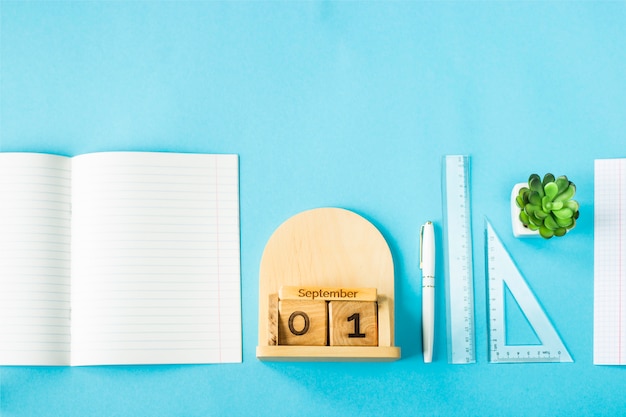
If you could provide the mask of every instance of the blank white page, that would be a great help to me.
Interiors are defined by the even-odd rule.
[[[595,161],[594,186],[594,349],[594,364],[603,365],[626,365],[626,159],[605,159]]]
[[[30,153],[0,153],[0,365],[68,365],[70,356],[70,188],[71,183],[69,158],[51,155]]]
[[[241,361],[241,328],[238,163],[238,155],[177,154],[166,153],[117,152],[81,155],[72,159],[73,178],[72,335],[72,365],[109,364],[217,363]]]

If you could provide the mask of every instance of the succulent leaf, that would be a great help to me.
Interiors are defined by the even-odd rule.
[[[568,230],[569,230],[575,227],[576,223],[576,218],[572,218],[572,223],[571,225],[566,227],[567,229]]]
[[[554,175],[550,173],[546,173],[544,176],[542,183],[544,186],[545,189],[546,184],[550,182],[554,182],[555,180],[555,179]]]
[[[524,200],[524,205],[528,204],[528,192],[529,192],[531,191],[527,188],[526,187],[526,191],[522,197]]]
[[[533,191],[537,193],[540,197],[544,197],[544,192],[542,183],[538,175],[534,174],[534,177],[532,174],[529,180],[529,188]]]
[[[560,237],[565,235],[567,231],[568,230],[564,228],[560,228],[556,230],[555,229],[554,234],[555,236]]]
[[[579,205],[577,201],[573,200],[570,200],[563,203],[563,206],[569,208],[574,212],[577,212],[579,209]]]
[[[537,226],[542,226],[544,222],[543,219],[538,218],[535,214],[531,215],[529,217],[531,223]]]
[[[544,226],[543,226],[539,228],[539,232],[542,237],[547,239],[551,238],[554,234],[554,232],[546,227]]]
[[[522,223],[527,226],[528,225],[530,221],[528,216],[524,210],[520,211],[519,218]]]
[[[573,219],[572,218],[568,218],[562,219],[555,216],[555,220],[557,224],[561,227],[565,227],[565,228],[571,225],[573,221]]]
[[[570,183],[567,188],[566,190],[559,194],[554,198],[554,201],[561,201],[563,202],[569,200],[574,196],[576,189],[575,185],[572,183]]]
[[[553,231],[559,228],[560,227],[557,223],[552,215],[548,215],[544,220],[544,226]]]
[[[559,194],[566,190],[567,188],[570,184],[570,182],[566,176],[559,176],[555,181],[557,185],[559,190]]]
[[[554,215],[559,218],[564,219],[568,218],[572,218],[574,212],[569,208],[566,207],[559,210],[557,210],[553,211]]]
[[[529,189],[528,187],[524,186],[523,186],[519,189],[518,193],[519,195],[523,195],[528,193]]]
[[[541,206],[542,202],[542,195],[541,195],[535,191],[530,191],[528,199],[530,204],[534,206]]]
[[[544,191],[546,196],[551,200],[552,200],[557,196],[558,192],[558,187],[556,183],[554,182],[548,182],[548,183],[544,185]]]

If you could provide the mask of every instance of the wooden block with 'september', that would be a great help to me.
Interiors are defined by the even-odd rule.
[[[327,302],[323,300],[280,300],[278,304],[278,345],[285,345],[316,346],[323,346],[327,345],[328,324],[328,317]]]
[[[377,313],[378,307],[376,302],[366,301],[329,301],[329,326],[330,346],[378,346],[378,320]]]
[[[377,301],[377,288],[322,287],[304,286],[282,286],[279,291],[279,298],[282,300],[325,300],[329,301],[333,300],[352,301]]]

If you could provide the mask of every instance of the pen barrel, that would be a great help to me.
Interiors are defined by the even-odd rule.
[[[422,288],[435,288],[435,278],[432,276],[424,276],[422,279]]]
[[[422,338],[424,361],[426,363],[432,362],[432,357],[434,341],[434,295],[435,291],[434,284],[434,278],[423,277],[422,300]]]
[[[433,223],[429,221],[423,225],[421,232],[420,251],[420,266],[422,270],[422,338],[424,361],[426,363],[432,362],[434,338],[434,315],[435,299],[434,295],[435,287],[435,240]]]

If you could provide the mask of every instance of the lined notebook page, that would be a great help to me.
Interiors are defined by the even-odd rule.
[[[241,326],[238,179],[238,155],[175,154],[167,153],[100,153],[75,157],[72,162],[73,180],[72,335],[72,365],[111,364],[212,363],[241,361]]]
[[[64,157],[41,154],[15,153],[0,153],[0,365],[68,365],[70,355],[70,160]]]
[[[594,229],[594,364],[605,365],[626,365],[626,159],[595,160]]]

